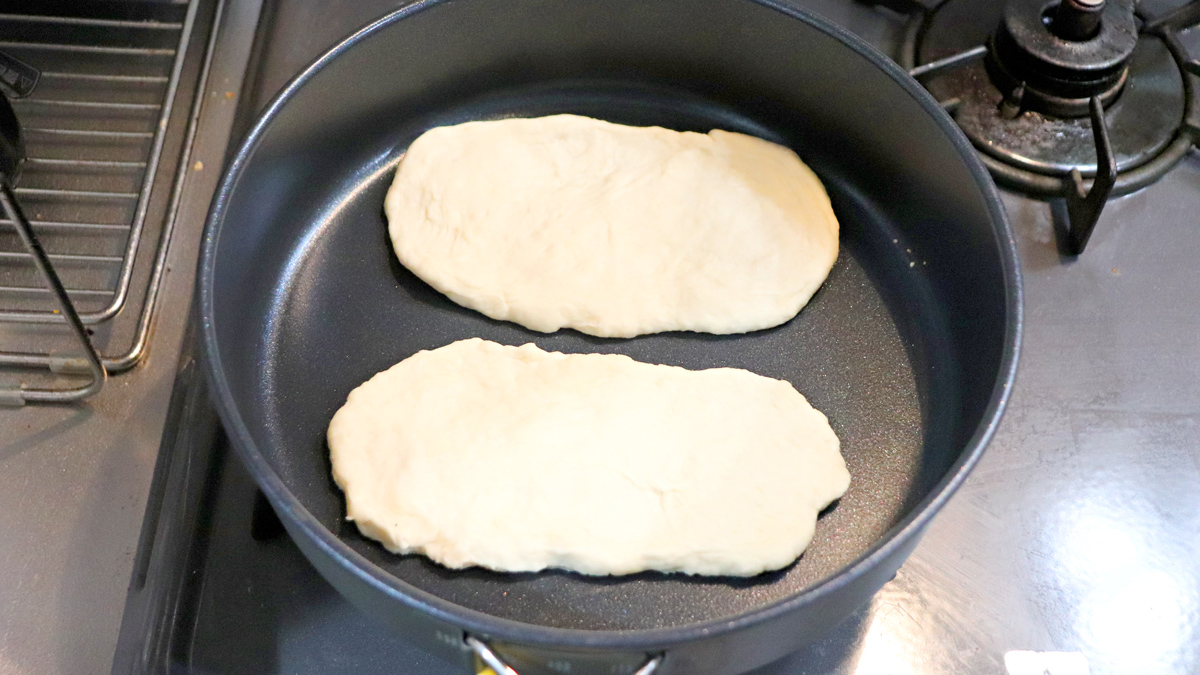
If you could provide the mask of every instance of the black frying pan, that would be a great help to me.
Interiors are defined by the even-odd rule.
[[[1020,325],[1020,284],[1012,242],[992,181],[955,125],[914,81],[871,48],[820,19],[761,0],[434,0],[407,6],[346,40],[305,71],[272,103],[237,155],[217,196],[206,233],[199,281],[204,340],[216,398],[231,438],[296,542],[327,578],[360,607],[447,658],[471,660],[465,636],[479,637],[519,672],[631,673],[654,654],[666,653],[657,673],[738,673],[783,655],[849,615],[895,573],[931,517],[963,480],[995,428],[1014,373]],[[699,368],[734,366],[788,380],[832,421],[854,480],[847,494],[823,515],[809,551],[787,569],[746,580],[649,573],[599,579],[558,571],[521,575],[447,570],[421,557],[391,555],[344,520],[344,499],[332,481],[323,431],[353,386],[415,352],[472,336],[560,351],[622,353],[643,361]],[[541,335],[456,306],[399,265],[391,251],[382,212],[383,196],[407,144],[431,126],[477,119],[573,112],[624,123],[706,131],[716,127],[754,134],[794,147],[824,180],[842,225],[842,253],[826,284],[798,317],[780,327],[739,337],[673,333],[622,340],[597,339],[569,331]]]

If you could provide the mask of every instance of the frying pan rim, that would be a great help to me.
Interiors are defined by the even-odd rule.
[[[933,97],[894,62],[860,38],[816,14],[772,0],[741,0],[771,9],[833,37],[888,75],[928,113],[958,152],[983,196],[993,221],[1005,286],[1006,324],[999,374],[980,424],[949,471],[901,521],[890,528],[860,556],[826,579],[778,601],[729,617],[673,627],[631,630],[561,628],[529,623],[494,616],[456,604],[407,583],[366,559],[317,521],[284,484],[257,447],[235,404],[220,359],[214,309],[215,258],[226,208],[244,170],[266,131],[287,102],[328,63],[380,30],[445,0],[418,0],[401,7],[368,24],[329,49],[288,82],[261,113],[226,170],[207,218],[200,257],[199,292],[202,343],[208,379],[219,413],[234,447],[276,509],[338,564],[376,590],[414,610],[423,612],[477,636],[540,646],[568,646],[589,649],[652,650],[746,629],[809,605],[855,580],[891,555],[910,538],[918,535],[967,478],[994,434],[1009,399],[1015,378],[1023,325],[1023,284],[1015,241],[995,185],[969,141]]]

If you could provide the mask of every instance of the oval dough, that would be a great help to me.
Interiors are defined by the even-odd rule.
[[[650,569],[698,574],[747,576],[789,565],[812,540],[818,512],[846,491],[850,478],[828,420],[788,383],[732,368],[691,371],[678,367],[644,364],[620,355],[548,353],[529,343],[517,348],[471,338],[409,357],[354,389],[327,429],[334,477],[347,496],[347,516],[362,532],[396,553],[419,552],[448,567],[482,566],[501,571],[534,571],[554,566],[594,575],[631,573]]]
[[[825,190],[813,172],[789,149],[755,137],[718,130],[706,134],[624,126],[573,115],[477,122],[431,129],[413,142],[398,168],[385,202],[391,240],[399,260],[419,277],[460,305],[546,333],[566,326],[596,336],[619,337],[678,330],[728,334],[779,326],[797,314],[826,278],[838,253],[838,225]]]

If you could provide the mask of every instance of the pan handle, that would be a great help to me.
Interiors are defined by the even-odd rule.
[[[477,675],[519,675],[516,671],[503,662],[484,642],[468,634],[465,639],[466,643],[485,666]],[[631,675],[652,675],[662,662],[663,656],[659,654],[651,657],[636,671]]]

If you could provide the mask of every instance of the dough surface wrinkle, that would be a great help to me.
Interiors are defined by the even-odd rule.
[[[605,338],[678,330],[725,334],[752,331],[785,323],[799,312],[826,278],[838,253],[838,224],[820,179],[789,149],[751,136],[719,130],[705,134],[620,125],[573,115],[474,122],[430,129],[413,142],[400,163],[385,202],[391,240],[398,259],[417,276],[462,306],[545,333],[567,327]]]
[[[347,518],[394,553],[421,553],[450,568],[477,566],[512,572],[562,568],[595,575],[626,574],[650,569],[698,574],[748,576],[790,565],[812,541],[818,512],[846,491],[850,479],[829,422],[789,384],[730,367],[696,371],[638,362],[623,355],[546,353],[531,343],[517,348],[472,338],[409,357],[355,389],[330,423],[328,437],[335,480],[347,495]]]

